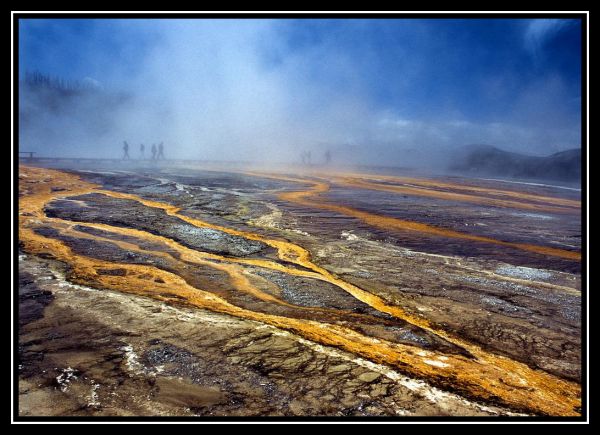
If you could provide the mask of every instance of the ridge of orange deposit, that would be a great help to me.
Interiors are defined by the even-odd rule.
[[[557,213],[580,213],[580,201],[521,193],[491,189],[479,188],[448,183],[416,180],[401,181],[402,185],[383,184],[372,180],[355,177],[341,177],[335,179],[336,184],[365,189],[382,191],[417,196],[472,203],[489,206],[510,208]],[[514,200],[500,199],[496,197],[485,196],[481,194],[488,194],[513,197],[522,201]],[[442,188],[464,191],[474,191],[478,194],[456,192],[437,189]]]
[[[310,185],[310,189],[304,190],[278,193],[278,197],[283,200],[302,205],[332,211],[359,219],[371,226],[387,230],[392,229],[403,231],[413,231],[435,236],[453,238],[497,245],[571,260],[581,261],[581,252],[530,244],[510,242],[500,240],[489,237],[460,232],[414,221],[405,220],[364,211],[354,208],[331,203],[318,197],[329,190],[331,185],[327,182],[309,179],[289,177],[283,175],[268,173],[247,172],[246,174],[259,177],[268,178]]]

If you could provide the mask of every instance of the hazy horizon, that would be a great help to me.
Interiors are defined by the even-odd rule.
[[[542,156],[581,146],[581,22],[576,19],[490,19],[297,19],[20,19],[19,74],[36,71],[103,89],[103,93],[123,93],[129,96],[123,103],[108,106],[89,97],[71,100],[68,110],[37,110],[35,119],[20,123],[21,149],[44,155],[121,157],[123,140],[129,141],[131,157],[137,157],[140,142],[145,144],[147,154],[152,143],[164,142],[168,157],[215,160],[242,160],[291,163],[299,161],[301,152],[311,151],[313,163],[322,160],[324,152],[329,149],[335,162],[348,164],[432,166],[466,144],[484,144],[519,153]],[[22,93],[21,108],[39,104]]]

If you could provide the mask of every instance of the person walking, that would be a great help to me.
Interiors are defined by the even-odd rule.
[[[123,143],[123,152],[124,150],[123,160],[129,159],[129,152],[128,154],[129,146],[128,144],[125,140]]]
[[[140,145],[140,151],[141,159],[143,160],[145,157],[145,147],[143,143],[141,144]]]
[[[158,146],[158,152],[157,159],[164,159],[163,148],[163,142],[161,142]]]
[[[154,160],[156,159],[156,155],[157,151],[156,146],[155,144],[152,144],[151,151],[152,156],[152,160]]]

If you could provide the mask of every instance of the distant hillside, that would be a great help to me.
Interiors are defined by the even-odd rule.
[[[489,145],[468,145],[457,153],[450,165],[451,170],[465,173],[481,175],[490,175],[514,178],[531,178],[548,180],[571,181],[579,181],[581,176],[581,149],[573,149],[557,153],[544,157],[531,156],[505,151]]]

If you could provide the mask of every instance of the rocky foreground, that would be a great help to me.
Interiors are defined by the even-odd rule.
[[[300,177],[288,174],[175,168],[71,168],[71,173],[25,166],[20,168],[19,347],[19,415],[337,416],[488,415],[578,415],[580,411],[580,203],[574,192],[544,187],[509,188],[477,182],[310,173]]]

